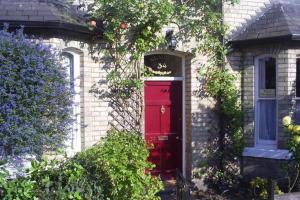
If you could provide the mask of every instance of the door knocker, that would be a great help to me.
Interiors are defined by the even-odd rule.
[[[161,113],[164,114],[165,112],[165,108],[162,104],[161,109]]]

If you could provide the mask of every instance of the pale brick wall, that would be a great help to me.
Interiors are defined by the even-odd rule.
[[[232,32],[238,30],[246,25],[252,20],[259,16],[262,11],[266,8],[266,5],[271,4],[269,3],[275,0],[239,0],[239,2],[234,5],[229,4],[225,4],[224,7],[224,21],[229,27]]]
[[[80,72],[81,75],[80,80],[80,90],[81,123],[81,135],[82,149],[85,149],[91,146],[97,142],[101,139],[101,137],[105,136],[108,129],[108,102],[101,100],[97,98],[93,94],[89,92],[93,84],[97,83],[99,81],[106,82],[106,71],[100,66],[99,62],[95,62],[92,58],[89,52],[88,48],[88,44],[78,41],[66,41],[62,39],[55,38],[51,38],[46,42],[51,44],[58,49],[62,51],[67,48],[73,51],[80,52],[81,57]],[[106,84],[101,84],[102,89],[106,89]]]
[[[255,141],[254,132],[254,116],[255,112],[254,99],[254,58],[267,52],[263,52],[271,50],[263,50],[258,46],[254,46],[251,48],[241,49],[233,49],[233,52],[228,55],[227,62],[227,68],[231,68],[238,76],[237,81],[237,85],[241,90],[241,95],[242,107],[244,115],[244,138],[247,146],[253,146]],[[266,8],[273,0],[241,0],[235,5],[226,4],[223,6],[224,16],[224,21],[229,27],[229,38],[235,33],[242,30],[254,20],[262,14]]]
[[[291,106],[291,102],[290,91],[292,90],[293,78],[295,69],[293,65],[295,65],[296,61],[292,56],[296,54],[290,54],[290,52],[294,50],[288,50],[288,47],[284,45],[263,45],[257,45],[249,46],[243,49],[240,53],[243,59],[241,63],[242,69],[242,95],[244,118],[244,137],[246,144],[246,146],[250,147],[254,146],[255,138],[254,122],[255,112],[255,71],[254,73],[255,65],[255,58],[259,56],[265,55],[269,55],[276,58],[277,68],[277,92],[278,114],[277,120],[278,122],[278,148],[284,148],[285,146],[286,137],[282,128],[281,122],[282,118],[290,112]]]

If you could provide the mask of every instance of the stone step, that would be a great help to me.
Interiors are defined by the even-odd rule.
[[[289,193],[281,195],[276,195],[274,199],[275,200],[299,200],[300,198],[300,192],[295,192],[297,193]]]

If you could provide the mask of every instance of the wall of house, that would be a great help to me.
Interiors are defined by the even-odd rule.
[[[88,44],[78,41],[69,41],[57,38],[52,38],[45,41],[61,51],[65,49],[80,54],[80,96],[81,118],[81,141],[82,145],[81,148],[85,149],[91,146],[97,142],[101,139],[101,137],[105,136],[108,128],[108,101],[97,99],[90,91],[92,85],[100,81],[105,84],[106,80],[106,72],[104,68],[101,63],[94,61],[89,52],[89,48]],[[102,84],[103,89],[105,89],[106,85]]]
[[[254,125],[254,74],[254,55],[259,55],[261,50],[256,49],[256,47],[252,47],[251,51],[250,49],[243,51],[235,48],[232,48],[230,53],[227,58],[227,66],[225,67],[232,69],[236,74],[238,76],[237,81],[237,87],[241,87],[241,94],[243,103],[244,117],[244,137],[246,142],[246,146],[254,146],[254,137],[253,133]],[[230,39],[233,35],[242,30],[265,11],[267,6],[274,0],[240,0],[239,2],[233,5],[229,4],[224,4],[223,8],[224,16],[224,21],[229,27],[229,37]]]
[[[291,91],[292,84],[291,79],[288,75],[292,69],[290,63],[291,61],[289,52],[288,47],[282,44],[271,44],[267,45],[253,45],[236,52],[236,54],[239,54],[242,58],[240,62],[242,70],[242,97],[244,117],[244,136],[247,147],[253,147],[255,140],[254,127],[255,105],[255,71],[254,73],[255,58],[259,56],[266,55],[271,55],[276,58],[277,66],[277,87],[278,109],[277,125],[278,129],[278,149],[283,148],[285,145],[286,137],[282,128],[281,121],[283,117],[287,115],[290,111],[291,106],[290,101],[289,91]],[[233,65],[231,66],[234,68],[237,66]],[[294,63],[297,61],[295,59]]]
[[[215,103],[213,99],[209,98],[204,95],[203,84],[201,77],[198,71],[200,69],[207,63],[207,59],[204,55],[196,54],[198,55],[187,57],[186,60],[185,71],[186,93],[186,104],[185,102],[186,108],[186,161],[187,177],[193,178],[194,171],[201,166],[205,160],[205,156],[204,152],[207,148],[208,144],[211,142],[210,138],[217,133],[218,129],[218,117],[215,115],[214,110]],[[196,41],[190,41],[189,43],[179,44],[177,50],[184,52],[190,52],[193,47],[197,44]]]

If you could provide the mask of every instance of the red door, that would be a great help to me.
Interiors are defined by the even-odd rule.
[[[174,179],[176,174],[176,169],[182,170],[182,81],[145,81],[145,138],[147,142],[153,144],[153,145],[150,151],[149,161],[155,164],[156,166],[152,171],[152,175],[160,175],[163,180]]]

